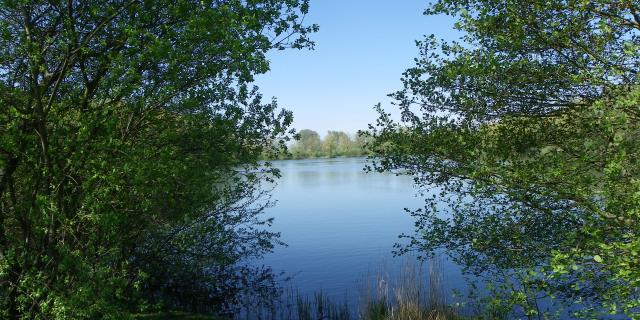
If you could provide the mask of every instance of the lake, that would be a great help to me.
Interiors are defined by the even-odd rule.
[[[424,202],[416,194],[411,177],[377,173],[367,173],[362,170],[367,160],[363,158],[339,158],[335,159],[321,159],[274,161],[274,166],[281,170],[282,176],[278,181],[273,194],[277,204],[266,211],[266,215],[276,218],[272,230],[280,232],[287,247],[277,247],[273,253],[266,255],[262,262],[277,272],[281,271],[293,278],[282,285],[297,290],[303,295],[311,295],[321,291],[333,300],[356,303],[364,283],[382,272],[386,278],[393,279],[398,275],[401,266],[410,258],[396,257],[392,254],[394,244],[403,240],[397,237],[403,233],[413,234],[414,230],[414,219],[403,208],[419,208]],[[440,262],[445,290],[464,288],[464,282],[456,265],[445,259]]]

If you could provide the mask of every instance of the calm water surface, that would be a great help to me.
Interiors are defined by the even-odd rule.
[[[361,291],[367,275],[374,275],[382,272],[393,278],[398,274],[400,266],[406,262],[406,258],[393,258],[393,244],[400,241],[399,234],[413,232],[413,220],[402,208],[419,208],[424,201],[415,196],[411,177],[376,173],[366,173],[362,170],[367,160],[361,158],[275,161],[274,165],[281,170],[282,176],[274,192],[277,204],[265,213],[276,218],[272,230],[281,232],[283,241],[289,246],[276,248],[274,253],[267,255],[262,262],[277,272],[282,271],[293,278],[284,286],[295,288],[305,295],[321,291],[334,299],[352,301]],[[446,289],[462,288],[463,284],[458,267],[445,259],[442,264]]]

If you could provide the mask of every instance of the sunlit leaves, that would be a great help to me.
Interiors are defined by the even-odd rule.
[[[371,146],[381,157],[375,169],[411,173],[424,195],[438,189],[432,198],[427,198],[426,210],[412,212],[417,220],[418,232],[408,248],[431,252],[444,248],[473,272],[530,269],[540,271],[538,289],[569,302],[577,301],[584,312],[608,311],[635,315],[640,305],[637,290],[640,276],[634,259],[640,227],[637,222],[639,161],[640,150],[636,142],[640,131],[638,112],[640,90],[637,75],[640,67],[638,5],[631,1],[469,1],[439,0],[427,10],[428,14],[449,14],[458,17],[457,27],[466,32],[464,45],[440,44],[430,36],[420,43],[421,55],[403,77],[404,89],[393,95],[402,113],[401,122],[394,121],[382,109],[374,133],[376,140]],[[516,297],[529,277],[525,277],[513,290]]]
[[[136,289],[152,276],[133,260],[137,248],[155,236],[204,218],[216,220],[221,229],[264,224],[258,209],[220,213],[220,204],[254,198],[261,181],[278,176],[272,169],[259,169],[258,159],[269,141],[290,139],[291,112],[280,110],[276,103],[263,102],[261,95],[249,83],[255,74],[267,72],[269,64],[265,54],[272,49],[312,47],[308,35],[318,27],[301,23],[309,5],[305,0],[268,1],[145,1],[59,2],[7,1],[0,5],[0,230],[0,307],[13,317],[36,318],[78,318],[121,317],[141,301]],[[223,235],[216,229],[196,229],[216,234],[229,251],[237,248],[240,237],[255,242],[251,252],[243,251],[246,257],[269,250],[276,234],[245,229]],[[220,246],[202,253],[221,265],[239,258],[226,256]]]

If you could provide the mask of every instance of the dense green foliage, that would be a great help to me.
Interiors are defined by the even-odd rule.
[[[355,156],[361,156],[369,154],[365,148],[366,136],[358,133],[353,140],[350,135],[341,131],[329,131],[323,140],[318,133],[312,130],[304,129],[299,132],[296,140],[292,145],[288,156],[297,159],[324,157]]]
[[[375,141],[370,147],[381,157],[374,164],[379,171],[393,170],[413,174],[427,201],[425,208],[412,212],[417,220],[417,232],[403,251],[415,250],[428,253],[445,248],[471,271],[478,274],[507,274],[512,284],[493,301],[518,306],[528,317],[540,317],[536,299],[547,294],[567,304],[574,304],[582,316],[598,316],[601,311],[640,319],[640,86],[640,3],[630,0],[605,1],[557,0],[545,1],[439,0],[427,10],[426,14],[448,14],[457,17],[457,28],[466,33],[461,43],[442,43],[429,36],[418,44],[422,52],[415,65],[403,74],[404,89],[392,95],[401,109],[399,122],[381,108],[377,124],[372,126]]]
[[[269,66],[265,55],[269,50],[312,46],[306,35],[317,28],[300,24],[309,7],[306,0],[212,1],[3,1],[0,5],[0,317],[37,319],[122,318],[130,311],[157,304],[185,308],[203,302],[211,309],[227,308],[235,292],[217,292],[226,285],[233,287],[238,262],[271,249],[278,235],[263,230],[271,221],[258,215],[267,204],[260,182],[277,177],[277,172],[257,164],[265,145],[273,141],[286,141],[290,134],[291,113],[279,110],[275,103],[262,103],[260,94],[248,86],[254,74],[266,72]],[[284,144],[267,149],[280,150]]]

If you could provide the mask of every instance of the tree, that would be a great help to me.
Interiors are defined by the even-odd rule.
[[[328,131],[327,135],[323,141],[323,150],[327,156],[331,157],[338,156],[342,156],[347,155],[347,153],[351,147],[352,142],[349,136],[345,133],[341,131]]]
[[[275,102],[263,103],[260,94],[249,86],[254,74],[266,72],[270,66],[264,54],[273,49],[312,47],[307,35],[318,27],[300,24],[309,6],[306,0],[225,1],[132,1],[86,2],[5,1],[0,7],[0,316],[15,318],[121,318],[142,291],[148,293],[154,282],[147,282],[152,271],[139,262],[157,252],[181,251],[172,263],[178,265],[183,257],[201,257],[193,274],[201,272],[205,261],[222,267],[240,259],[229,253],[249,243],[236,243],[240,238],[258,241],[255,250],[243,251],[246,255],[269,251],[274,234],[255,232],[256,224],[270,223],[258,217],[259,211],[244,209],[232,212],[219,208],[231,208],[261,182],[278,176],[274,170],[261,171],[257,160],[269,141],[285,141],[290,135],[291,113],[279,110]],[[213,242],[199,254],[188,250],[198,248],[191,240],[204,237]]]
[[[318,133],[312,130],[306,129],[302,129],[298,134],[298,140],[293,144],[291,148],[291,152],[297,157],[315,157],[319,156],[322,151],[322,142]]]
[[[339,131],[329,131],[325,139],[321,139],[317,132],[308,129],[304,129],[299,132],[297,141],[291,147],[291,152],[294,159],[319,157],[322,156],[326,157],[347,156],[361,156],[367,154],[365,150],[365,145],[369,138],[366,134],[356,136],[354,141],[347,133]]]
[[[224,195],[224,201],[217,201],[209,211],[194,221],[180,224],[148,234],[142,244],[138,246],[130,262],[144,277],[140,289],[141,303],[153,305],[160,304],[167,309],[203,313],[214,313],[222,316],[231,317],[240,313],[242,309],[252,310],[270,306],[280,294],[276,276],[270,268],[247,263],[247,258],[259,257],[280,243],[278,233],[270,232],[266,227],[270,226],[273,219],[262,219],[260,215],[272,202],[268,201],[269,192],[253,179],[251,184],[244,183],[218,188]]]
[[[354,142],[354,151],[358,156],[362,156],[370,154],[369,150],[366,147],[372,143],[371,133],[369,131],[361,130],[356,134]]]
[[[465,32],[464,43],[440,43],[432,36],[418,43],[422,53],[415,66],[403,73],[404,89],[392,95],[397,101],[403,118],[397,123],[381,107],[378,122],[372,126],[374,140],[370,147],[382,158],[374,164],[379,171],[398,170],[412,174],[427,196],[425,208],[412,212],[417,220],[417,232],[403,252],[414,250],[431,253],[443,248],[475,274],[503,270],[512,275],[523,275],[512,296],[514,303],[524,306],[528,316],[536,315],[534,299],[538,292],[551,294],[567,302],[579,302],[583,315],[605,311],[637,317],[640,307],[638,261],[640,226],[638,222],[639,166],[637,137],[640,132],[639,110],[640,92],[637,74],[640,67],[640,8],[635,1],[546,1],[440,0],[430,7],[426,14],[448,14],[458,17],[457,28]]]

